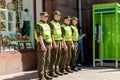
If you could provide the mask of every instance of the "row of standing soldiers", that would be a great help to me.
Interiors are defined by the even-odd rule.
[[[72,18],[72,19],[68,16],[64,17],[64,22],[61,26],[59,22],[59,21],[61,18],[61,13],[59,11],[55,11],[53,14],[53,19],[48,26],[48,23],[47,25],[48,16],[49,16],[47,12],[44,12],[40,13],[40,20],[35,27],[34,32],[35,38],[37,42],[37,48],[38,66],[38,72],[39,80],[52,80],[52,77],[58,77],[59,74],[60,76],[64,74],[72,73],[74,71],[72,70],[77,71],[77,69],[75,69],[77,56],[77,52],[78,42],[77,44],[78,38],[78,31],[76,26],[78,22],[78,19],[75,17]],[[70,25],[70,21],[72,20],[72,25]]]

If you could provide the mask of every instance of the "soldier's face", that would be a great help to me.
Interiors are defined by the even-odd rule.
[[[72,20],[72,22],[75,26],[78,22],[78,20]]]
[[[40,17],[40,19],[46,22],[47,22],[48,18],[48,16],[44,16],[44,15]]]
[[[70,19],[68,17],[66,20],[65,18],[65,23],[68,24],[70,24]]]
[[[54,14],[54,19],[58,21],[61,19],[61,15],[56,14],[55,16]]]
[[[44,16],[45,21],[47,21],[48,20],[48,16]]]

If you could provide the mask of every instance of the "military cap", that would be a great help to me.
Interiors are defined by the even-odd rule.
[[[41,12],[40,15],[43,16],[49,16],[47,12]]]
[[[55,11],[54,10],[53,15],[57,15],[55,14],[60,15],[62,14],[58,11]]]
[[[78,20],[78,18],[76,17],[72,17],[72,20]]]
[[[71,19],[70,16],[66,16],[66,17],[63,18],[65,19]]]

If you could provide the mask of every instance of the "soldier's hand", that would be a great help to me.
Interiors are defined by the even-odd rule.
[[[52,50],[53,47],[51,43],[50,47]]]
[[[54,43],[53,48],[56,48],[59,47],[55,44]]]
[[[72,46],[71,46],[74,51],[75,47],[73,43]]]
[[[66,46],[64,46],[64,50],[67,51],[68,47]]]
[[[64,48],[64,44],[63,43],[61,44],[62,48]]]
[[[47,50],[45,46],[41,46],[41,51],[46,51]]]

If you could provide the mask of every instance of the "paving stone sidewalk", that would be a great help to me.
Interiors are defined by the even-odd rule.
[[[120,80],[120,69],[110,68],[105,68],[101,67],[103,68],[99,67],[94,68],[92,67],[84,67],[81,71],[72,73],[67,74],[69,75],[60,76],[57,78],[52,79],[55,80]],[[35,80],[39,79],[36,77],[38,77],[37,75],[37,71],[35,70],[33,71],[29,71],[23,72],[12,74],[0,76],[0,80]]]

